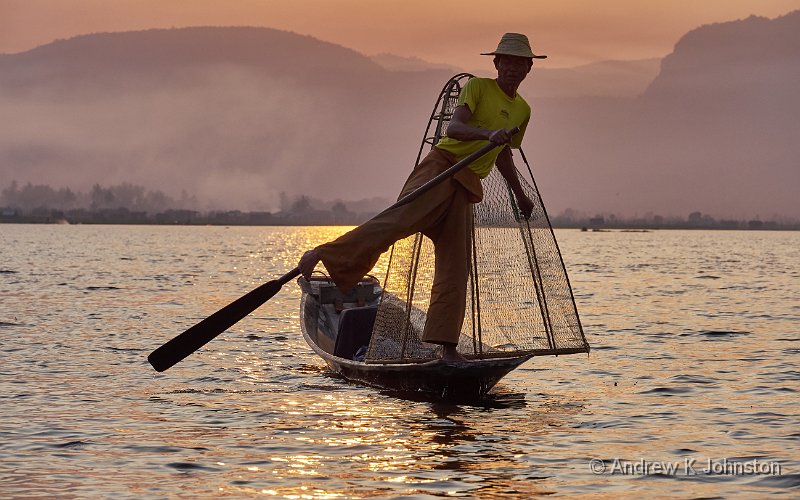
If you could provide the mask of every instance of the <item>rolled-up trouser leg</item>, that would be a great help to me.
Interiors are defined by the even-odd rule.
[[[437,225],[424,232],[435,244],[435,275],[422,340],[426,342],[441,344],[457,344],[463,323],[466,305],[466,290],[469,272],[469,263],[471,252],[471,229],[472,206],[469,200],[469,193],[462,188],[453,195],[447,214]]]

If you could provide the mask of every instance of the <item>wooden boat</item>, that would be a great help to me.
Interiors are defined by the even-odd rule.
[[[302,277],[297,279],[303,293],[301,301],[301,325],[304,338],[313,351],[323,359],[331,370],[349,380],[380,388],[406,393],[415,393],[439,399],[456,400],[477,400],[483,398],[500,379],[530,358],[532,354],[482,359],[473,359],[465,363],[445,362],[437,358],[435,347],[431,345],[429,358],[389,363],[370,363],[364,361],[364,354],[369,344],[382,290],[376,279],[363,281],[347,294],[341,294],[328,277],[315,275],[308,281]]]

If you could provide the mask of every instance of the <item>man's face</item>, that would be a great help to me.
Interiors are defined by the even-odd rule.
[[[495,64],[498,74],[498,79],[514,86],[518,86],[526,77],[532,67],[532,60],[528,58],[505,55],[498,55]]]

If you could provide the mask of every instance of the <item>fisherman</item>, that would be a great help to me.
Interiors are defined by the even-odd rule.
[[[543,59],[548,56],[533,54],[528,37],[517,33],[505,33],[495,51],[480,55],[493,55],[497,78],[472,78],[463,88],[445,135],[411,173],[397,199],[403,198],[448,168],[490,142],[499,146],[413,201],[382,213],[338,238],[306,252],[299,261],[298,268],[308,280],[320,259],[339,289],[345,291],[351,289],[374,267],[380,256],[396,241],[419,232],[430,238],[435,245],[435,273],[422,341],[442,345],[442,360],[453,362],[466,361],[456,349],[465,314],[471,242],[472,204],[480,202],[483,196],[481,182],[495,164],[513,192],[522,216],[529,218],[534,205],[521,188],[510,149],[520,147],[530,116],[530,107],[516,91],[531,69],[534,59]],[[513,136],[511,130],[517,126],[521,130]]]

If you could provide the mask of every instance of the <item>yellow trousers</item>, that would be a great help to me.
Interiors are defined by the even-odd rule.
[[[396,241],[419,232],[430,238],[435,246],[435,272],[427,318],[422,341],[441,344],[457,344],[464,319],[471,244],[472,204],[480,201],[483,195],[480,179],[467,167],[410,203],[382,213],[333,241],[317,247],[323,263],[340,290],[349,290],[373,268],[380,256]],[[434,147],[412,172],[405,184],[398,199],[405,196],[454,164],[453,156]]]

